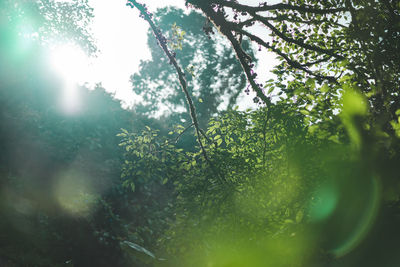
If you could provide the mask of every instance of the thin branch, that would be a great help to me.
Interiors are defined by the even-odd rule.
[[[320,63],[327,62],[331,57],[329,56],[327,57],[321,58],[321,59],[306,63],[304,64],[300,64],[304,67],[309,67]]]
[[[290,66],[293,68],[301,70],[311,75],[320,80],[329,80],[329,81],[337,83],[337,81],[335,77],[331,76],[327,76],[321,75],[310,70],[304,65],[303,65],[296,61],[292,60],[284,53],[281,50],[274,47],[270,45],[260,38],[246,31],[241,29],[237,29],[237,31],[248,37],[260,45],[268,49],[270,49],[277,54],[283,58],[288,64]],[[318,64],[318,61],[314,62]]]
[[[242,67],[251,86],[256,93],[258,97],[266,103],[270,102],[269,98],[266,96],[255,81],[255,75],[252,70],[251,59],[244,51],[240,43],[235,37],[233,32],[248,36],[252,40],[276,53],[283,58],[292,68],[299,69],[313,76],[319,80],[328,80],[337,83],[336,77],[331,76],[327,76],[316,73],[306,67],[313,65],[309,63],[301,64],[294,60],[290,59],[288,55],[284,53],[280,50],[270,45],[257,36],[251,34],[243,29],[243,26],[258,20],[272,30],[275,34],[285,41],[316,52],[341,60],[345,59],[342,55],[336,54],[333,49],[326,49],[305,43],[303,41],[291,38],[274,27],[266,18],[255,13],[262,7],[249,7],[251,9],[246,10],[253,18],[238,24],[233,22],[227,21],[222,11],[213,9],[212,7],[212,3],[219,4],[223,6],[236,7],[238,11],[245,11],[239,9],[242,7],[248,7],[237,3],[229,1],[218,0],[213,2],[207,1],[188,1],[195,5],[197,8],[201,9],[208,18],[231,43]],[[278,5],[263,6],[263,11],[277,9],[289,9],[294,6],[283,4],[276,4]],[[310,12],[316,12],[320,15],[319,10],[305,7],[301,7],[300,10],[306,10]],[[319,63],[325,61],[325,58],[317,61],[314,63]]]
[[[322,23],[331,23],[336,26],[339,27],[345,28],[346,26],[337,22],[332,22],[326,19],[312,20],[303,20],[290,17],[287,15],[278,15],[276,16],[267,16],[269,17],[262,16],[264,19],[277,22],[281,22],[285,21],[286,22],[299,23],[309,25],[318,25]],[[253,17],[253,18],[250,19],[243,22],[246,22],[256,21],[258,20]]]
[[[152,19],[152,15],[148,13],[146,6],[137,2],[136,0],[128,0],[127,5],[133,8],[136,7],[140,12],[141,17],[148,22],[160,46],[174,67],[178,75],[179,81],[182,89],[185,95],[189,108],[189,112],[192,119],[192,122],[195,128],[198,142],[203,156],[206,161],[217,174],[221,181],[226,181],[222,175],[218,172],[208,156],[202,141],[201,138],[201,131],[197,117],[194,104],[190,95],[187,89],[187,82],[184,73],[181,68],[178,64],[175,57],[169,50],[166,43],[166,39],[161,32],[154,23]]]
[[[200,129],[200,132],[203,136],[208,142],[209,143],[213,143],[211,140],[206,134],[203,129]]]
[[[265,4],[257,7],[240,4],[233,1],[217,0],[212,1],[217,4],[235,9],[240,12],[256,12],[276,10],[292,10],[304,13],[320,14],[320,15],[336,13],[345,11],[347,10],[344,8],[320,9],[309,6],[304,5],[300,6],[296,6],[294,5],[281,3],[277,4],[269,5]],[[199,1],[205,1],[201,0]]]
[[[252,26],[255,21],[256,23],[256,19],[254,18],[253,18],[237,23],[236,25],[240,28],[241,28],[245,26]]]
[[[195,124],[192,123],[188,126],[176,137],[175,142],[176,143],[177,143],[181,136],[189,129]]]
[[[286,35],[280,31],[275,27],[264,17],[260,16],[256,14],[252,14],[253,16],[269,28],[278,36],[283,40],[289,43],[295,44],[306,49],[321,53],[327,54],[340,60],[346,59],[342,56],[333,52],[335,51],[331,49],[326,49],[316,46],[308,44],[300,40],[291,38]]]
[[[226,21],[223,14],[219,12],[214,12],[210,6],[204,5],[201,8],[202,10],[207,16],[210,20],[231,43],[233,48],[240,63],[242,67],[251,86],[258,96],[266,105],[270,105],[271,101],[263,92],[255,81],[255,75],[252,69],[252,60],[250,56],[243,50],[240,43],[235,37],[232,33],[232,29]]]

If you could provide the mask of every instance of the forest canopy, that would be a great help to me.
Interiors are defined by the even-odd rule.
[[[151,12],[151,2],[128,0],[126,9],[132,8],[132,16],[141,17],[149,25],[148,42],[151,58],[141,61],[139,68],[130,78],[132,89],[144,101],[131,108],[122,108],[121,103],[99,83],[93,88],[83,85],[74,87],[80,102],[79,109],[66,111],[59,102],[65,95],[65,82],[46,59],[48,45],[55,41],[62,44],[73,43],[92,56],[98,51],[89,27],[94,16],[90,1],[17,0],[0,2],[0,217],[0,266],[319,266],[396,266],[400,264],[398,249],[400,214],[400,105],[400,5],[399,1],[311,0],[273,1],[215,0],[185,0],[186,10],[170,7]],[[265,81],[260,78],[259,57],[273,53],[277,59],[273,79]],[[252,94],[253,107],[246,110],[239,110],[239,94]]]

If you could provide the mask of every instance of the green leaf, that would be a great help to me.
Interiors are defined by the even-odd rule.
[[[218,139],[217,141],[217,145],[220,146],[222,143],[223,142],[222,139]]]
[[[307,110],[303,109],[299,111],[299,112],[304,115],[308,115],[311,113]]]
[[[330,88],[329,87],[327,84],[323,84],[325,85],[321,86],[320,90],[322,91],[320,92],[327,93],[328,92]]]
[[[294,223],[294,221],[290,219],[287,219],[283,222],[286,224],[290,224]]]
[[[343,114],[346,116],[362,115],[366,115],[366,114],[368,110],[367,104],[364,96],[360,93],[348,85],[346,87],[344,84],[345,92],[342,99],[343,107]]]
[[[318,129],[318,125],[311,125],[308,127],[308,131],[311,135],[312,134]]]
[[[129,180],[125,180],[122,184],[123,187],[128,187],[130,182]],[[126,176],[126,174],[123,175]]]
[[[273,92],[274,88],[275,87],[270,86],[269,90],[268,88],[267,94],[271,94]]]
[[[338,144],[340,144],[339,137],[336,135],[332,135],[334,136],[331,136],[327,139],[334,142]]]
[[[185,164],[184,167],[186,170],[190,170],[191,166],[190,164]]]
[[[312,89],[316,88],[315,87],[315,79],[309,78],[308,80],[307,78],[306,85]]]

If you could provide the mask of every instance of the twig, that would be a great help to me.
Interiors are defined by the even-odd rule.
[[[303,6],[297,6],[289,4],[282,3],[270,5],[265,4],[257,7],[253,6],[243,5],[233,1],[217,0],[212,1],[217,4],[235,9],[240,11],[251,12],[256,12],[276,10],[292,10],[297,11],[303,13],[309,13],[320,14],[320,15],[336,13],[346,11],[346,8],[340,7],[342,8],[323,9],[315,8],[311,6],[301,5]],[[205,1],[201,0],[199,1]]]
[[[337,81],[335,77],[331,76],[320,75],[320,74],[314,72],[307,68],[306,67],[306,66],[311,64],[312,63],[306,64],[300,64],[299,62],[292,60],[284,53],[279,49],[276,48],[268,43],[267,43],[257,36],[254,35],[244,30],[240,29],[236,29],[236,30],[245,36],[249,37],[251,40],[268,49],[270,49],[277,54],[283,58],[288,64],[290,66],[293,68],[301,70],[313,76],[319,80],[321,81],[325,79],[331,81],[329,82],[337,83]],[[316,61],[312,64],[316,64],[320,62]],[[324,60],[319,61],[322,62],[326,60]]]
[[[176,143],[177,143],[181,136],[189,129],[195,124],[192,123],[188,126],[176,137],[175,142]]]
[[[309,44],[306,43],[301,40],[297,39],[294,39],[289,37],[275,27],[264,17],[258,15],[254,13],[252,13],[253,17],[257,19],[269,28],[273,32],[283,40],[289,43],[291,43],[297,45],[306,49],[325,54],[336,58],[340,60],[344,60],[345,58],[341,55],[334,53],[334,49],[327,49],[316,46]]]

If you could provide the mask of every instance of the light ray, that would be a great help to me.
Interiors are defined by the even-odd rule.
[[[60,106],[63,112],[70,115],[78,113],[80,109],[80,102],[78,85],[84,82],[90,74],[89,71],[89,60],[85,53],[78,46],[71,44],[66,44],[58,46],[51,49],[50,60],[52,66],[58,75],[62,78],[63,84],[63,89],[60,100]]]

